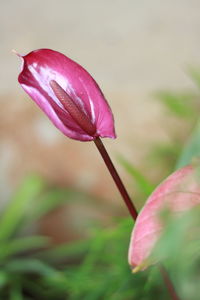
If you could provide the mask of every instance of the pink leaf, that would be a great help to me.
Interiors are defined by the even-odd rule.
[[[138,216],[132,233],[129,249],[129,264],[134,268],[133,271],[144,270],[148,264],[148,258],[152,250],[160,236],[163,230],[163,226],[160,219],[159,214],[161,210],[166,208],[175,213],[180,213],[188,210],[195,206],[200,204],[200,169],[194,166],[190,165],[180,169],[172,174],[158,186],[148,199]]]
[[[59,52],[48,49],[40,49],[31,52],[24,56],[19,55],[23,61],[21,73],[19,75],[18,80],[22,87],[43,111],[60,131],[67,136],[73,139],[84,141],[90,141],[97,137],[105,137],[116,138],[115,132],[113,116],[110,108],[98,85],[87,71],[78,64]]]

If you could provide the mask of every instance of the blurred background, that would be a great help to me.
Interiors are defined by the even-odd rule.
[[[118,195],[92,143],[78,143],[65,138],[48,120],[22,90],[17,81],[21,63],[19,59],[10,52],[14,48],[20,53],[25,54],[35,49],[42,48],[48,48],[60,51],[81,64],[90,72],[101,87],[106,96],[113,111],[118,138],[114,141],[105,139],[105,143],[114,161],[118,152],[136,164],[140,164],[152,144],[168,140],[167,124],[168,119],[158,102],[154,100],[153,93],[160,89],[176,89],[193,87],[192,80],[185,74],[188,64],[199,64],[199,31],[200,19],[199,0],[161,1],[157,0],[149,1],[63,1],[7,1],[1,0],[1,19],[0,33],[1,39],[0,71],[1,123],[1,146],[0,151],[1,177],[1,197],[8,198],[12,187],[16,185],[25,174],[33,171],[38,172],[53,182],[64,184],[69,184],[109,199],[115,203]],[[101,186],[107,186],[109,192]]]
[[[21,185],[23,197],[27,198],[26,184],[32,188],[42,183],[41,190],[48,194],[44,201],[45,205],[38,214],[41,218],[29,226],[25,226],[25,230],[48,236],[57,244],[87,236],[91,229],[90,224],[97,223],[103,226],[112,226],[112,217],[126,216],[127,212],[115,187],[92,142],[84,143],[71,140],[61,134],[23,91],[17,81],[21,63],[18,57],[11,53],[12,48],[22,54],[41,48],[49,48],[62,52],[85,67],[100,85],[113,111],[117,135],[117,140],[104,139],[104,143],[131,194],[135,197],[139,209],[152,188],[174,168],[175,162],[187,137],[190,133],[197,118],[199,106],[199,93],[196,83],[199,79],[196,69],[200,63],[200,4],[199,0],[139,1],[71,0],[49,1],[0,0],[0,34],[1,40],[0,69],[0,206],[3,210]],[[39,207],[42,200],[33,193]],[[16,225],[21,220],[18,215]],[[24,209],[24,216],[28,212]]]

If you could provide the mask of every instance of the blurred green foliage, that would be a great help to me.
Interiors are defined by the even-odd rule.
[[[167,269],[170,274],[177,291],[181,299],[194,300],[199,299],[200,291],[199,279],[200,271],[200,207],[195,207],[192,211],[187,212],[180,216],[175,218],[168,213],[167,217],[165,214],[165,230],[161,238],[157,244],[152,255],[155,260],[163,261]]]
[[[118,159],[120,163],[130,175],[133,179],[136,184],[138,190],[146,196],[148,196],[154,190],[155,186],[155,185],[152,184],[149,179],[148,179],[142,174],[140,170],[131,164],[124,158],[120,156]]]
[[[57,246],[53,246],[50,238],[31,234],[31,229],[42,218],[57,207],[67,203],[83,202],[90,207],[91,203],[83,194],[69,189],[51,188],[38,176],[31,176],[26,178],[7,206],[1,213],[0,226],[0,299],[21,300],[43,300],[47,299],[58,300],[68,299],[73,300],[99,300],[103,299],[124,300],[141,300],[170,299],[168,292],[164,284],[157,266],[153,266],[142,272],[133,275],[127,261],[127,257],[130,235],[134,224],[130,218],[113,217],[112,225],[106,227],[99,224],[92,225],[87,238]],[[164,233],[153,253],[154,258],[161,260],[166,267],[180,297],[184,300],[195,300],[199,299],[200,290],[199,286],[200,268],[200,211],[196,209],[175,220],[169,215],[165,215],[166,228]],[[170,116],[186,124],[187,129],[179,135],[179,130],[173,130],[171,143],[156,146],[153,152],[149,156],[151,163],[156,163],[156,168],[164,169],[164,174],[168,174],[174,169],[186,165],[200,155],[200,127],[198,119],[200,104],[199,100],[200,96],[199,92],[191,93],[174,93],[165,91],[157,94],[157,96]],[[132,165],[124,157],[119,157],[119,161],[135,184],[143,203],[162,178],[158,179],[156,183],[148,179],[148,174],[144,175],[139,168]],[[190,75],[200,88],[200,72],[190,68]]]
[[[77,241],[70,244],[63,244],[59,246],[50,247],[50,240],[46,237],[23,234],[23,227],[29,225],[37,220],[36,216],[40,218],[48,212],[50,207],[54,207],[56,200],[58,205],[62,202],[59,197],[62,196],[63,190],[59,191],[62,194],[55,196],[55,190],[45,192],[45,184],[38,178],[33,176],[26,179],[16,194],[16,195],[2,214],[1,221],[0,260],[1,267],[0,272],[0,299],[79,299],[134,299],[146,299],[150,290],[160,292],[162,295],[166,290],[157,273],[157,275],[150,285],[148,277],[152,270],[143,273],[139,273],[133,276],[127,262],[127,252],[130,234],[133,226],[133,221],[129,218],[115,220],[112,227],[108,228],[103,228],[95,227],[91,229],[90,237],[86,240]],[[65,201],[69,201],[71,197],[76,198],[74,193],[74,197],[66,191],[66,197]],[[41,207],[40,211],[38,207],[41,200],[46,201]],[[52,206],[52,194],[55,198],[54,205]],[[51,206],[46,204],[51,202]],[[153,296],[147,299],[153,299]],[[27,219],[27,212],[29,216]]]

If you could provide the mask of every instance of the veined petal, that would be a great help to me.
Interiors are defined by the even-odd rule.
[[[148,265],[148,258],[152,250],[159,238],[163,230],[163,226],[159,217],[159,212],[163,209],[167,208],[174,213],[180,213],[188,210],[195,206],[200,204],[200,172],[199,167],[189,165],[176,171],[160,184],[150,196],[138,216],[132,233],[129,249],[129,263],[133,268],[133,272],[136,271],[145,269]]]
[[[78,64],[59,52],[48,49],[40,49],[31,52],[25,56],[21,56],[23,61],[22,70],[19,75],[18,80],[22,87],[50,119],[57,128],[67,136],[74,139],[84,141],[88,141],[92,140],[96,137],[107,137],[114,138],[116,137],[115,133],[113,116],[110,108],[98,85],[87,71]],[[89,135],[73,118],[56,96],[50,84],[53,80],[66,92],[70,99],[72,99],[79,110],[84,113],[91,122],[96,128],[95,134]]]

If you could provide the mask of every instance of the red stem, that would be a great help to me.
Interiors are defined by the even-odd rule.
[[[163,264],[159,265],[159,269],[161,274],[166,287],[170,295],[172,300],[181,300],[177,294],[174,286],[169,276],[167,271],[163,265],[161,265]]]
[[[133,219],[136,220],[138,215],[137,211],[133,203],[132,202],[130,197],[126,190],[126,189],[117,172],[105,148],[100,138],[97,138],[93,140],[100,153],[112,177],[124,201]],[[166,287],[172,300],[181,300],[176,293],[174,286],[166,270],[163,265],[160,265],[159,268],[161,274]]]
[[[100,153],[111,175],[122,197],[130,213],[134,220],[136,220],[138,214],[136,209],[133,203],[132,202],[130,197],[127,192],[125,187],[120,178],[110,158],[100,138],[97,138],[93,140]]]

